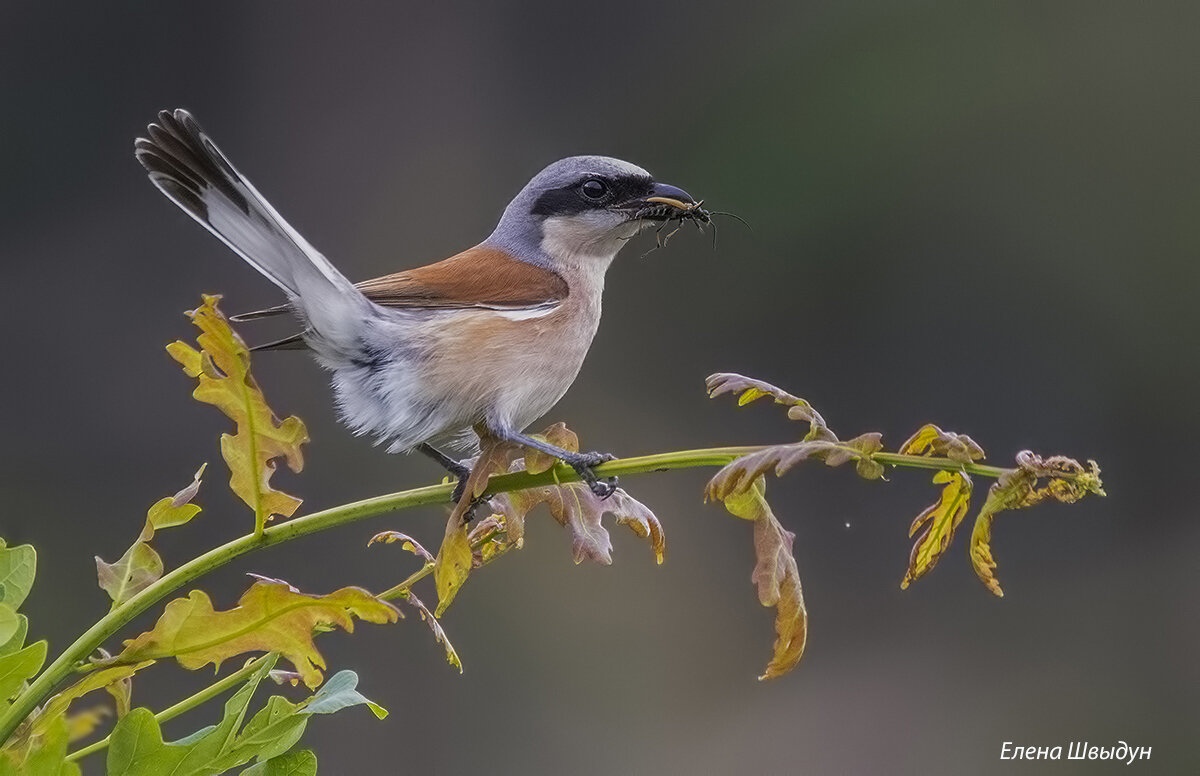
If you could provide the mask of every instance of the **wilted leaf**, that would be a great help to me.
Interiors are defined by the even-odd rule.
[[[920,429],[901,446],[898,452],[902,454],[946,457],[959,462],[966,463],[983,459],[985,454],[982,448],[967,435],[943,431],[935,424],[927,424]]]
[[[964,472],[938,471],[933,478],[934,484],[945,484],[936,503],[923,510],[913,521],[909,533],[910,538],[924,527],[911,552],[909,565],[900,587],[905,590],[912,581],[922,576],[934,567],[953,539],[954,533],[969,508],[973,484],[971,478]]]
[[[778,404],[789,407],[788,414],[789,419],[807,421],[811,426],[805,440],[836,440],[836,436],[829,430],[822,416],[805,400],[786,392],[771,384],[763,381],[733,373],[718,373],[709,376],[706,380],[709,398],[714,398],[729,393],[738,393],[737,406],[744,406],[762,397],[770,397]]]
[[[148,544],[138,540],[115,564],[110,564],[102,560],[98,555],[95,559],[99,586],[106,592],[113,602],[111,607],[115,608],[160,578],[164,571],[164,564],[157,552]]]
[[[309,750],[297,750],[257,763],[242,771],[240,776],[316,776],[318,763],[315,754]]]
[[[557,485],[549,485],[501,494],[492,499],[495,508],[504,515],[511,537],[514,526],[521,526],[517,533],[522,536],[525,517],[531,509],[540,504],[545,503],[554,519],[570,531],[572,540],[572,555],[577,564],[586,558],[605,565],[611,565],[612,538],[602,524],[602,516],[612,514],[619,524],[626,525],[640,537],[649,539],[658,564],[663,563],[665,552],[665,536],[661,525],[652,511],[619,487],[606,499],[599,498],[584,482],[572,482]]]
[[[46,725],[36,738],[35,745],[27,744],[19,748],[13,747],[13,740],[9,741],[4,750],[0,752],[0,774],[18,776],[79,776],[80,772],[78,765],[73,762],[66,761],[70,732],[67,720],[61,717],[56,717],[51,724]]]
[[[883,475],[883,467],[870,457],[882,448],[881,435],[877,433],[868,433],[847,441],[813,440],[767,447],[734,460],[717,472],[706,487],[705,498],[709,500],[723,500],[730,495],[747,491],[756,480],[770,472],[780,477],[801,461],[813,458],[823,461],[830,466],[838,466],[855,459],[857,473],[867,479],[877,479]]]
[[[292,662],[310,688],[319,686],[325,662],[313,642],[314,629],[339,627],[351,633],[355,618],[374,623],[392,623],[401,615],[397,609],[360,588],[346,587],[324,596],[307,595],[279,581],[257,581],[241,598],[234,609],[216,612],[207,594],[196,589],[188,597],[170,602],[153,629],[125,642],[125,650],[114,659],[123,663],[173,657],[186,669],[195,670],[209,663],[219,665],[223,660],[250,651],[277,651]]]
[[[468,535],[467,520],[468,512],[474,508],[477,499],[485,493],[490,479],[493,475],[507,472],[511,461],[519,454],[520,447],[495,437],[482,425],[475,428],[481,442],[481,452],[473,464],[463,494],[449,516],[444,537],[435,560],[434,576],[438,599],[436,613],[439,618],[444,613],[467,579],[472,568],[472,552]]]
[[[390,544],[400,542],[402,549],[410,552],[423,560],[427,564],[434,564],[434,556],[430,553],[416,540],[408,535],[397,531],[383,531],[372,537],[368,542],[368,546],[378,543]]]
[[[185,373],[199,381],[193,398],[217,407],[237,424],[236,434],[223,434],[221,441],[222,454],[231,471],[230,488],[255,512],[257,529],[274,515],[289,517],[300,507],[301,500],[275,489],[269,484],[275,468],[275,459],[282,458],[293,471],[298,472],[304,467],[301,446],[309,440],[304,423],[294,416],[280,422],[267,404],[262,392],[250,373],[250,353],[244,342],[231,328],[216,304],[220,297],[205,295],[202,306],[188,314],[201,333],[197,338],[200,351],[181,341],[167,345],[168,353],[182,365]]]
[[[68,714],[66,718],[69,742],[73,742],[85,738],[93,733],[104,720],[109,716],[110,712],[106,707],[96,706],[84,710]]]
[[[473,567],[478,568],[501,556],[514,547],[519,549],[523,544],[523,537],[514,542],[509,537],[507,531],[507,523],[503,514],[493,514],[475,524],[468,536],[473,554]]]
[[[462,674],[463,670],[461,661],[455,649],[449,640],[439,621],[420,599],[410,592],[403,598],[418,610],[423,621],[427,622],[435,637],[436,641],[443,645],[448,663],[457,668]]]
[[[727,496],[723,501],[730,514],[754,522],[754,540],[756,563],[752,576],[762,606],[776,606],[775,630],[776,636],[772,658],[760,679],[776,678],[792,670],[802,657],[807,638],[807,615],[797,566],[792,549],[794,534],[782,528],[765,498],[765,480],[760,477],[745,491]]]
[[[1071,503],[1089,494],[1104,495],[1099,468],[1093,460],[1087,469],[1075,460],[1060,455],[1044,459],[1029,451],[1023,451],[1017,455],[1017,468],[1003,475],[992,485],[976,519],[972,532],[969,549],[972,565],[978,577],[993,594],[1002,597],[1003,592],[994,573],[996,564],[990,548],[992,522],[996,514],[1004,510],[1024,508],[1048,499]],[[1038,481],[1045,478],[1046,483],[1039,488]]]
[[[462,517],[452,513],[447,525],[445,534],[437,556],[434,571],[435,584],[438,595],[437,616],[441,616],[449,606],[468,577],[472,567],[472,553],[469,541],[467,526]]]
[[[36,550],[29,544],[8,548],[3,539],[0,539],[0,602],[14,611],[18,610],[30,591],[35,577],[36,569]]]

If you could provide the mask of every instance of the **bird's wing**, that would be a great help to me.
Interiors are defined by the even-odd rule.
[[[357,288],[371,301],[388,308],[418,310],[486,309],[504,311],[529,310],[558,304],[567,298],[568,287],[564,279],[554,272],[520,260],[497,248],[481,245],[434,264],[384,276],[356,284]],[[243,321],[283,314],[291,309],[287,304],[234,316],[234,320]],[[300,335],[254,348],[258,350],[294,349],[302,346]]]

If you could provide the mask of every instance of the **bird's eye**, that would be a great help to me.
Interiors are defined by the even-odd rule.
[[[601,200],[609,193],[609,187],[604,181],[597,179],[589,179],[582,184],[581,189],[584,196],[592,200]]]

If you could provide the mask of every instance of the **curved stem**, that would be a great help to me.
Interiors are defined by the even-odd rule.
[[[0,717],[0,744],[7,741],[19,724],[66,678],[99,647],[131,620],[182,586],[248,553],[342,525],[402,509],[449,501],[454,485],[445,483],[380,496],[335,507],[290,520],[241,537],[213,549],[173,570],[110,612],[86,631],[37,677]],[[686,468],[722,466],[742,456],[761,450],[764,446],[738,446],[678,451],[613,460],[596,467],[594,471],[600,477],[622,476]],[[578,474],[568,466],[561,464],[537,475],[521,472],[492,477],[487,491],[497,493],[578,480]],[[875,452],[873,457],[883,464],[928,469],[963,470],[984,476],[997,477],[1009,470],[975,464],[966,464],[948,459]]]

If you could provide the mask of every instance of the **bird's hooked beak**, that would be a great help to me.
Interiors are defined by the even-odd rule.
[[[632,201],[625,206],[633,219],[657,221],[684,220],[694,220],[704,223],[710,222],[711,214],[701,207],[703,201],[697,201],[681,188],[660,182],[654,182],[650,196]]]

